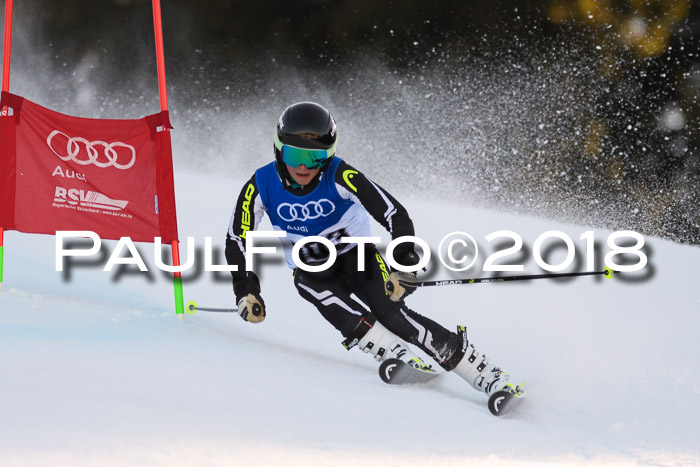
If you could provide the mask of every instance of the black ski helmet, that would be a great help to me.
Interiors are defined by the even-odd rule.
[[[299,102],[291,105],[284,110],[277,123],[275,135],[275,154],[278,162],[282,162],[283,146],[290,146],[294,148],[312,150],[310,151],[324,150],[326,154],[325,168],[335,153],[335,148],[337,137],[337,126],[331,113],[321,105],[311,102]]]

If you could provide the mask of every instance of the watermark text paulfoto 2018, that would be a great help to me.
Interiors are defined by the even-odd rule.
[[[643,249],[645,241],[642,235],[633,231],[616,231],[607,236],[607,251],[603,260],[606,267],[622,272],[632,272],[641,270],[647,265],[648,259]],[[532,247],[532,257],[538,266],[547,272],[558,272],[564,270],[573,263],[577,249],[571,236],[561,231],[549,230],[538,236]],[[337,245],[325,236],[307,236],[294,243],[291,249],[291,255],[294,265],[305,271],[316,272],[327,270],[333,265],[337,257]],[[431,260],[431,249],[429,244],[421,238],[413,236],[404,236],[392,240],[386,247],[386,260],[393,269],[405,272],[416,272],[427,266]],[[475,264],[479,255],[479,248],[475,238],[466,232],[456,231],[444,236],[438,246],[437,255],[441,265],[453,271],[466,271]],[[102,239],[93,231],[56,231],[56,271],[63,271],[65,257],[87,257],[95,255],[101,250]],[[512,230],[499,230],[486,235],[484,240],[491,242],[501,238],[509,246],[493,252],[486,257],[482,267],[483,271],[515,272],[524,271],[524,265],[510,263],[507,258],[517,254],[522,257],[523,238]],[[122,237],[117,243],[102,271],[110,272],[115,265],[136,265],[142,272],[149,270],[130,237]],[[246,270],[253,271],[256,256],[277,253],[277,248],[273,246],[260,246],[260,240],[274,238],[285,238],[287,234],[283,231],[248,231],[245,240]],[[167,272],[184,272],[193,267],[195,260],[195,237],[187,237],[186,261],[178,267],[163,263],[161,239],[157,236],[154,240],[154,261],[157,268]],[[397,263],[393,254],[396,247],[405,242],[415,243],[423,253],[419,264],[408,266]],[[358,258],[358,271],[364,271],[364,253],[366,244],[380,244],[381,237],[339,237],[337,244],[356,243]],[[586,231],[578,237],[585,247],[586,271],[593,271],[598,245],[593,231]],[[208,272],[237,271],[237,266],[213,264],[212,237],[204,237],[204,270]],[[550,246],[563,246],[567,252],[565,258],[556,264],[550,264],[543,256],[543,246],[546,242]],[[93,241],[89,248],[66,248],[65,239],[87,238]],[[618,262],[618,256],[625,256],[624,264]],[[125,247],[131,256],[121,256]],[[637,261],[629,261],[630,257]]]

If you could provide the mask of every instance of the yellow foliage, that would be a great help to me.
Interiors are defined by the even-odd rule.
[[[614,19],[609,7],[608,0],[576,0],[577,6],[580,13],[583,17],[584,21],[586,21],[598,24],[603,24],[608,23]]]
[[[688,14],[691,0],[669,0],[665,2],[668,6],[668,8],[666,11],[666,16],[667,20],[673,23],[679,22],[686,18]]]
[[[628,2],[632,10],[636,13],[643,13],[646,11],[647,3],[651,3],[655,0],[629,0]]]
[[[548,15],[551,22],[558,24],[562,24],[569,20],[572,16],[572,10],[569,5],[561,2],[554,2],[550,5]]]
[[[616,34],[621,42],[639,56],[646,58],[660,55],[668,48],[671,34],[676,24],[686,18],[689,12],[691,0],[623,0],[615,2],[618,7],[626,4],[628,8],[611,8],[611,0],[554,0],[549,6],[549,17],[552,22],[559,24],[571,21],[576,21],[600,25],[604,24],[613,26],[607,34]],[[610,64],[610,57],[603,56],[601,61]]]
[[[607,133],[607,127],[605,123],[599,120],[595,120],[591,122],[588,134],[586,140],[584,150],[587,156],[593,159],[597,156],[600,151],[603,139]]]
[[[668,47],[671,31],[666,27],[660,24],[656,24],[651,28],[649,32],[637,46],[636,51],[638,54],[644,57],[650,57],[662,54]]]

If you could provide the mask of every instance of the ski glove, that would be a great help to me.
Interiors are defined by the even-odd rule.
[[[257,293],[249,293],[248,295],[240,299],[238,303],[238,313],[242,318],[244,320],[253,323],[258,323],[263,321],[266,315],[264,302],[261,296]]]
[[[417,287],[406,284],[403,285],[398,282],[401,281],[413,283],[417,281],[415,272],[405,272],[393,270],[385,282],[385,291],[392,301],[398,302],[415,291]],[[413,251],[406,251],[403,255],[395,254],[395,260],[399,263],[405,266],[412,266],[419,263],[418,255]]]

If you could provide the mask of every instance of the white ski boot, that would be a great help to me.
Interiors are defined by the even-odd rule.
[[[363,320],[348,338],[342,343],[348,350],[357,345],[363,352],[371,354],[377,362],[381,362],[393,358],[401,360],[412,367],[430,371],[432,367],[426,364],[422,359],[412,352],[407,343],[390,331],[371,315],[364,318]]]
[[[499,391],[504,390],[510,392],[515,396],[520,397],[524,395],[524,385],[516,386],[509,382],[509,375],[500,368],[490,363],[489,358],[485,355],[480,355],[473,345],[467,341],[466,327],[462,326],[458,326],[458,334],[462,339],[462,348],[460,352],[463,356],[456,364],[452,371],[461,377],[477,390],[484,393],[489,396]]]

